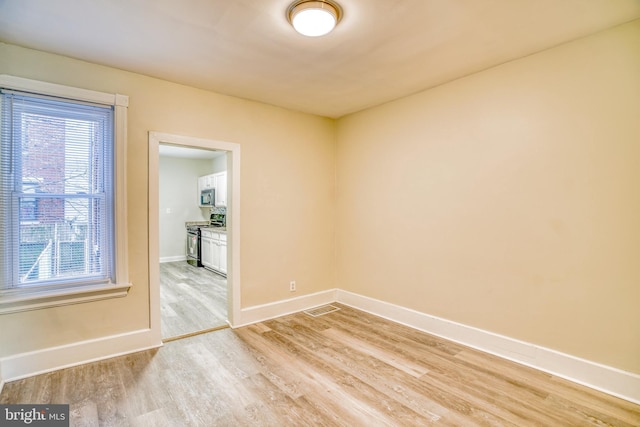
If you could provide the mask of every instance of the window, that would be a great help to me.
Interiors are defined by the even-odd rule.
[[[128,291],[126,271],[126,225],[124,221],[124,168],[116,162],[123,160],[127,97],[112,95],[0,75],[0,266],[0,313],[123,295]]]

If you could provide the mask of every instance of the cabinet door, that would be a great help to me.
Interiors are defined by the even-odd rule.
[[[211,257],[211,268],[216,270],[220,270],[220,250],[219,233],[213,233]]]
[[[217,250],[217,246],[214,246],[213,241],[209,236],[204,236],[203,234],[201,241],[201,260],[202,264],[208,267],[213,268],[213,262],[212,264],[214,248]]]
[[[207,175],[199,177],[198,180],[198,192],[199,194],[201,190],[206,189],[214,188],[215,186],[215,178],[214,174],[210,174],[212,175]]]
[[[224,240],[220,240],[219,245],[220,243],[220,266],[219,271],[225,274],[226,276],[227,270],[227,244],[226,239]]]
[[[227,172],[219,172],[221,173],[214,174],[215,178],[215,206],[227,206]]]

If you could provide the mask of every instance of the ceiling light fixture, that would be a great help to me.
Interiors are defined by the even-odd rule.
[[[311,1],[313,0],[298,0],[291,4],[287,11],[287,18],[297,32],[306,36],[313,37],[322,36],[327,34],[332,31],[335,26],[341,19],[342,11],[339,5],[331,0]]]

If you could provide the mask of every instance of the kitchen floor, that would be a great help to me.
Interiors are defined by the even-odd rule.
[[[160,297],[162,338],[167,339],[227,325],[227,283],[226,278],[204,268],[196,268],[185,261],[160,263]]]

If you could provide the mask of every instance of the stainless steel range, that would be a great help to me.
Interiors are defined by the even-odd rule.
[[[192,265],[198,267],[202,267],[201,258],[201,233],[199,225],[191,225],[187,227],[187,241],[186,250],[187,262]]]
[[[226,208],[222,207],[223,208],[212,208],[209,221],[195,221],[186,223],[187,237],[186,252],[187,262],[192,265],[198,267],[203,267],[202,261],[201,240],[202,242],[201,231],[201,227],[210,227],[215,228],[222,227],[226,227]]]

